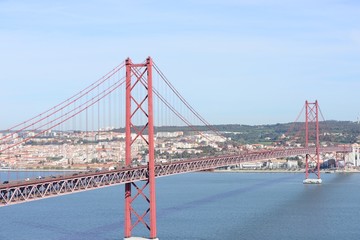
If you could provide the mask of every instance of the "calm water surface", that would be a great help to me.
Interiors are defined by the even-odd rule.
[[[207,239],[264,239],[268,240],[289,239],[323,240],[336,239],[360,239],[360,174],[323,174],[323,185],[302,185],[303,174],[280,173],[192,173],[157,179],[157,190],[158,236],[160,240]],[[123,199],[124,191],[123,186],[117,186],[5,207],[0,208],[0,240],[28,239],[47,240],[76,240],[80,239],[99,240],[103,239],[108,240],[123,239],[123,220],[124,204]],[[140,227],[136,233],[140,235],[147,235],[147,231]]]

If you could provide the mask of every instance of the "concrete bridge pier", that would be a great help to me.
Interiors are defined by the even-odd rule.
[[[157,238],[151,239],[147,238],[137,237],[131,237],[127,238],[124,238],[124,240],[160,240]]]

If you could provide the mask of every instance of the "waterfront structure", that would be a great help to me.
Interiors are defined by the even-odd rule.
[[[360,165],[360,145],[358,144],[353,144],[352,147],[352,152],[347,155],[345,161],[346,164],[350,164],[355,167],[359,167]]]

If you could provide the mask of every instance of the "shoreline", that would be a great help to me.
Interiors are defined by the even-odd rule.
[[[215,169],[207,172],[222,173],[294,173],[299,173],[304,174],[305,172],[305,170],[303,169],[295,171],[281,170],[219,170]],[[356,170],[353,169],[349,170],[338,170],[329,172],[321,170],[320,173],[323,174],[345,173],[360,173],[360,170]]]
[[[83,169],[0,169],[0,172],[73,172],[84,171]]]
[[[301,174],[305,173],[305,170],[303,169],[293,171],[277,169],[271,170],[259,170],[243,169],[233,170],[235,169],[228,170],[210,169],[212,170],[207,170],[199,171],[197,172],[202,172],[223,173],[301,173]],[[8,172],[6,171],[13,172],[71,172],[86,171],[88,170],[80,169],[0,169],[0,172]],[[329,172],[322,170],[320,172],[321,174],[346,173],[360,173],[360,170],[354,169],[347,169],[345,170],[334,170],[336,171],[330,170],[330,172]]]

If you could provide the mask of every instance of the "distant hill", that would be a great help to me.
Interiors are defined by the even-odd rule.
[[[279,124],[261,125],[250,126],[252,125],[231,124],[215,125],[213,127],[228,137],[230,137],[235,141],[240,142],[244,144],[249,143],[259,143],[270,144],[273,142],[278,142],[281,138],[283,134],[290,138],[297,136],[299,138],[297,142],[303,143],[305,135],[305,123],[277,123]],[[328,121],[319,122],[320,134],[321,134],[320,141],[343,144],[355,143],[359,140],[360,130],[360,126],[357,122],[345,121],[339,121],[332,120]],[[191,128],[183,126],[168,126],[164,127],[156,127],[155,132],[172,132],[177,131],[190,132],[194,131]],[[207,131],[209,127],[201,126],[196,126],[195,128],[200,131]]]

